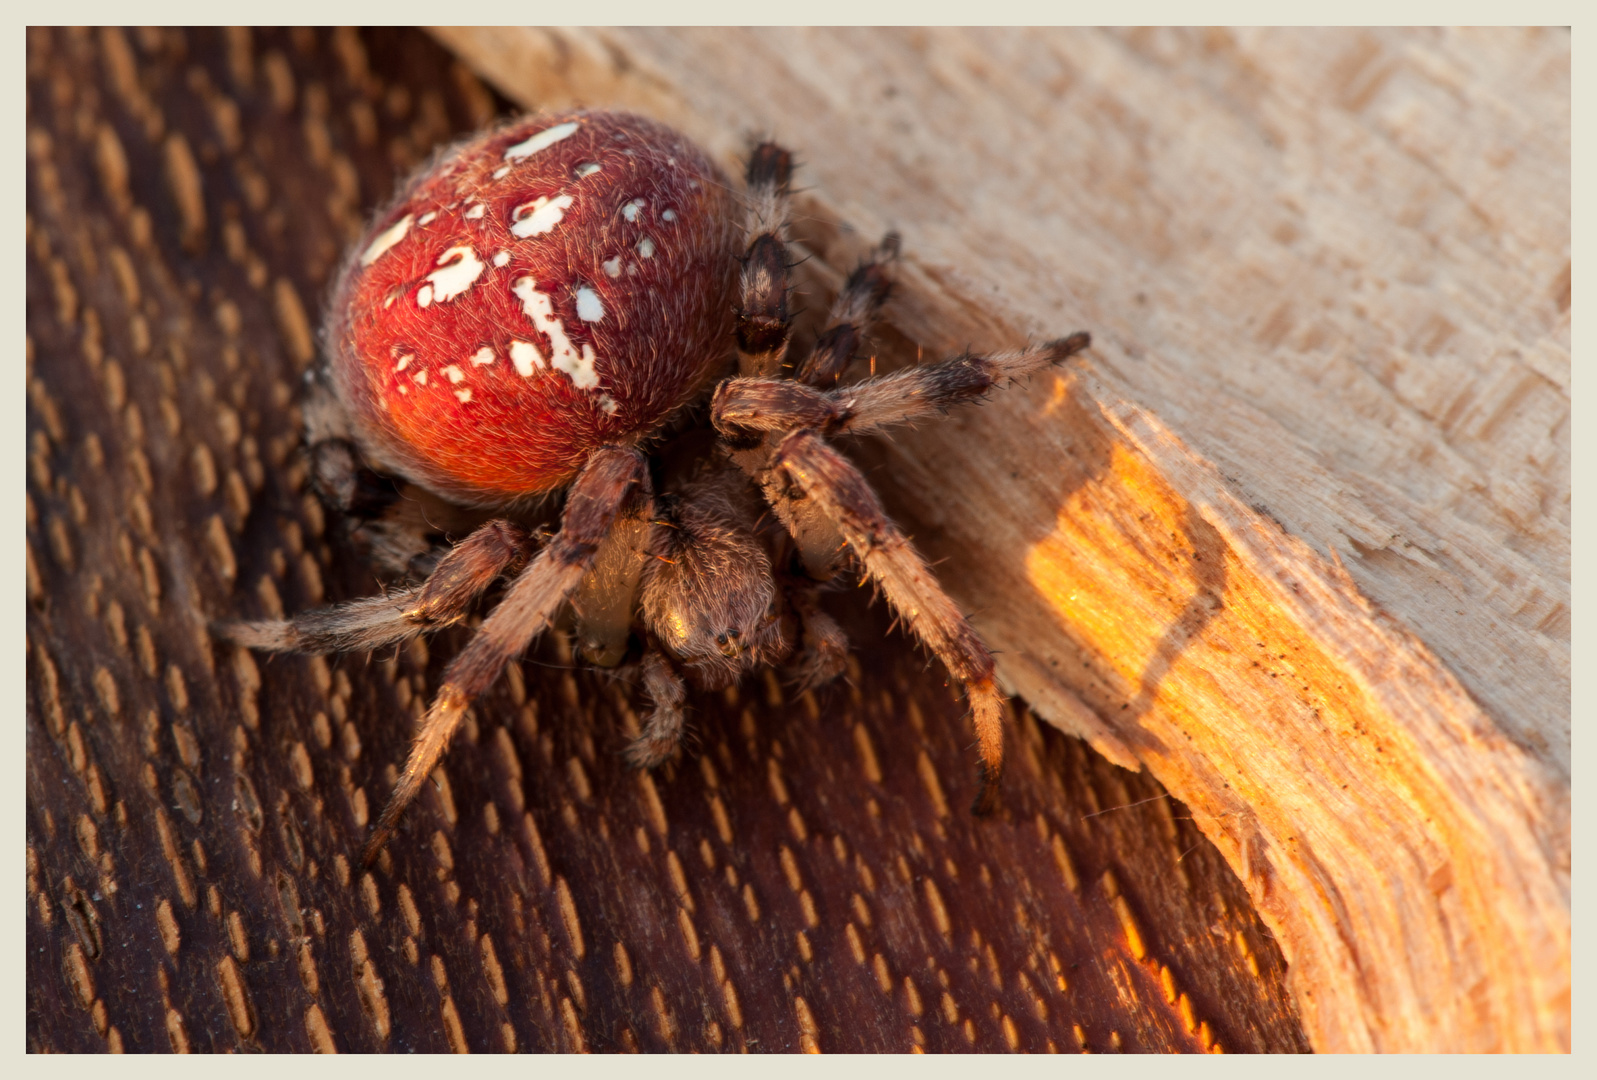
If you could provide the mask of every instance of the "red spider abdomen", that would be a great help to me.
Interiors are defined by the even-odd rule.
[[[606,443],[633,443],[647,435],[718,375],[729,353],[735,270],[734,206],[725,179],[697,146],[657,123],[629,114],[594,112],[522,119],[456,146],[410,182],[355,248],[340,279],[328,328],[333,378],[369,457],[457,502],[492,505],[551,490],[568,482],[595,448]]]

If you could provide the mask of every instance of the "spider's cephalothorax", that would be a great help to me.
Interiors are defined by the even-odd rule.
[[[314,652],[375,649],[459,621],[501,576],[510,583],[466,649],[448,665],[400,780],[365,850],[371,861],[446,748],[468,705],[569,606],[584,657],[613,667],[641,640],[640,678],[653,706],[627,758],[645,768],[669,758],[683,735],[684,672],[703,688],[725,686],[747,671],[793,658],[804,683],[822,683],[841,672],[845,639],[817,602],[818,586],[850,559],[967,690],[984,776],[976,810],[991,808],[1002,764],[1001,705],[991,655],[882,507],[861,473],[825,440],[927,416],[1081,351],[1089,342],[1083,332],[1021,352],[957,358],[845,384],[843,375],[887,295],[894,235],[847,279],[810,356],[788,365],[788,256],[784,239],[791,156],[769,142],[752,152],[741,202],[705,154],[681,136],[642,117],[602,111],[520,119],[454,146],[410,181],[347,258],[327,322],[324,365],[311,374],[305,414],[313,481],[325,501],[361,520],[387,568],[426,578],[419,584],[282,621],[229,624],[230,638],[260,649]],[[565,491],[558,532],[542,545],[525,515],[545,496]],[[442,522],[465,537],[446,550],[428,537]],[[707,424],[693,420],[713,384]]]

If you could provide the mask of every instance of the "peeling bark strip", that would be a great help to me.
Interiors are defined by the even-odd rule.
[[[469,639],[464,627],[367,657],[258,657],[212,634],[213,623],[373,595],[372,566],[317,496],[294,417],[304,343],[283,296],[321,297],[345,243],[402,170],[507,106],[417,32],[174,30],[32,30],[27,51],[27,924],[28,1044],[31,1051],[280,1052],[651,1050],[698,1050],[932,1051],[1205,1050],[1305,1050],[1279,951],[1225,862],[1150,777],[1123,771],[1019,709],[1008,733],[1011,764],[999,813],[978,825],[961,807],[974,793],[963,710],[865,589],[823,597],[853,647],[848,678],[832,692],[798,693],[774,676],[686,701],[691,753],[657,776],[629,771],[619,755],[637,718],[609,674],[573,667],[564,635],[551,634],[475,703],[405,822],[406,838],[362,872],[359,848],[419,713]],[[177,133],[200,175],[204,247],[193,253],[165,171],[168,138]],[[1091,884],[1112,868],[1148,954],[1136,962],[1113,906]]]
[[[795,197],[795,242],[813,256],[790,271],[799,293],[824,297],[887,226],[905,229],[904,255],[875,362],[882,369],[976,345],[1017,345],[1082,325],[1097,347],[1066,376],[857,453],[863,471],[993,647],[1005,684],[1119,764],[1147,768],[1187,802],[1243,878],[1294,962],[1293,981],[1314,1045],[1325,1050],[1567,1050],[1570,1045],[1570,36],[1568,31],[773,31],[769,30],[438,31],[438,35],[513,99],[555,107],[577,98],[651,110],[732,162],[746,130],[773,131],[802,153],[811,189]]]

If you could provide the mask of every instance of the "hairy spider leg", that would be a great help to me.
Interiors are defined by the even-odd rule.
[[[936,363],[917,365],[832,390],[820,390],[786,379],[731,378],[718,385],[712,404],[712,421],[718,429],[733,436],[784,432],[803,427],[825,434],[865,434],[946,411],[952,405],[980,398],[999,384],[1024,378],[1081,352],[1090,345],[1090,335],[1081,332],[1028,349],[982,357],[967,354]]]
[[[644,457],[634,448],[605,446],[592,454],[569,491],[559,532],[516,579],[470,643],[446,668],[439,691],[423,721],[398,783],[363,852],[363,862],[369,866],[391,836],[403,811],[415,798],[456,731],[470,702],[496,681],[506,664],[520,656],[533,639],[547,630],[558,611],[591,570],[601,545],[630,499],[640,492],[647,498],[648,473]]]
[[[972,808],[979,815],[994,809],[1004,761],[1002,725],[1003,697],[995,685],[993,657],[953,601],[943,591],[922,557],[887,515],[871,487],[857,468],[813,431],[799,430],[785,436],[778,449],[775,466],[799,491],[833,521],[871,579],[910,629],[964,685],[971,708],[981,762],[981,786]]]
[[[798,381],[815,387],[830,388],[838,383],[891,293],[890,264],[897,260],[900,248],[900,237],[890,231],[874,251],[864,258],[845,281],[831,308],[827,327],[818,337],[809,355],[798,367],[794,376]]]
[[[789,305],[789,266],[786,245],[789,193],[793,166],[791,153],[772,142],[759,144],[751,156],[745,173],[749,205],[746,229],[749,239],[739,274],[736,331],[740,374],[770,376],[779,373],[787,350],[791,328]]]
[[[315,653],[368,651],[403,642],[419,634],[437,630],[462,620],[476,599],[506,571],[515,569],[530,553],[533,541],[527,531],[506,520],[493,520],[481,526],[449,552],[423,584],[396,590],[386,595],[310,610],[287,620],[248,621],[220,625],[221,635],[246,647],[268,651]]]

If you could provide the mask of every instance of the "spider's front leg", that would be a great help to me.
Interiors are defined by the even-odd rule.
[[[493,683],[507,663],[521,655],[533,638],[543,633],[595,564],[597,553],[626,504],[640,493],[647,497],[648,475],[645,460],[635,449],[609,446],[594,452],[569,491],[559,532],[516,579],[470,643],[446,668],[439,691],[424,719],[398,783],[373,832],[362,856],[368,866],[390,837],[400,817],[444,753],[470,702]]]
[[[719,385],[712,401],[712,421],[720,431],[742,437],[807,428],[826,434],[871,434],[893,425],[941,413],[953,405],[978,399],[996,386],[1032,375],[1087,349],[1092,341],[1085,331],[1027,349],[984,356],[966,354],[936,363],[918,365],[833,390],[819,390],[788,379],[730,378]]]
[[[866,571],[910,629],[964,685],[970,703],[982,762],[982,783],[972,811],[983,815],[994,808],[1004,760],[1002,728],[1003,696],[995,685],[993,656],[960,611],[939,585],[927,564],[886,513],[867,481],[855,466],[812,431],[802,430],[790,434],[779,444],[774,467],[790,482],[801,499],[820,510],[836,527]]]

